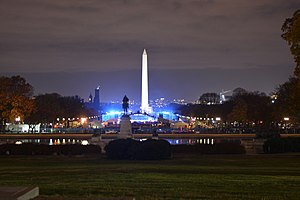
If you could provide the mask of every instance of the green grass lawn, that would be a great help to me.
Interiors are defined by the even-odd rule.
[[[251,156],[245,155],[175,155],[172,160],[152,161],[122,161],[108,160],[100,156],[73,157],[59,156],[4,156],[0,157],[0,186],[40,186],[40,199],[72,199],[76,198],[99,199],[103,198],[148,199],[271,199],[300,199],[300,154],[286,154],[284,155],[255,155]]]

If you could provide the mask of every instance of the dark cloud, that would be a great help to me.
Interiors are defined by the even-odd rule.
[[[286,43],[280,38],[281,32],[280,28],[286,17],[290,17],[295,10],[300,8],[300,2],[296,0],[253,0],[249,1],[229,0],[153,0],[149,1],[145,0],[84,0],[42,0],[0,0],[0,64],[1,72],[10,72],[14,73],[23,72],[62,72],[75,71],[79,72],[92,71],[101,73],[122,70],[139,70],[142,50],[147,47],[149,54],[149,60],[150,68],[156,70],[176,70],[183,69],[195,70],[215,68],[222,69],[243,69],[248,70],[255,69],[259,74],[259,70],[272,69],[272,74],[267,75],[273,78],[273,84],[278,74],[282,75],[281,66],[291,74],[294,65]],[[233,79],[228,72],[228,79]],[[288,74],[282,78],[287,79]]]

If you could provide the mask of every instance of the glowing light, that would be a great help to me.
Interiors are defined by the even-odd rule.
[[[106,114],[111,115],[117,115],[123,113],[119,111],[110,111]]]
[[[87,118],[81,118],[81,123],[83,124],[87,122]]]
[[[16,141],[15,144],[17,145],[21,145],[22,143],[22,141]]]
[[[289,121],[289,117],[284,117],[284,121]]]
[[[82,140],[81,143],[81,145],[88,145],[90,143],[86,140]]]
[[[216,117],[216,121],[221,121],[221,118],[220,117]]]
[[[15,120],[16,122],[20,122],[21,119],[20,116],[16,117]]]

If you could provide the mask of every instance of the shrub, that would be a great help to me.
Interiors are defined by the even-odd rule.
[[[171,146],[169,142],[165,140],[157,140],[149,139],[145,141],[144,141],[139,144],[139,150],[136,154],[136,159],[143,160],[153,160],[166,159],[170,158],[172,154],[171,151]]]
[[[295,152],[300,152],[300,138],[274,138],[270,139],[266,140],[263,147],[265,153],[276,153]]]
[[[130,159],[147,160],[166,159],[171,157],[171,148],[170,143],[164,140],[148,140],[141,142],[131,139],[118,139],[112,141],[105,147],[106,153],[108,158],[113,159]]]
[[[108,145],[105,147],[106,155],[111,159],[135,159],[136,155],[135,155],[138,149],[138,141],[136,141],[132,139],[118,139],[116,140],[110,141]]]

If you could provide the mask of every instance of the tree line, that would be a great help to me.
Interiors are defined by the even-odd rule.
[[[275,103],[272,103],[271,97],[266,95],[265,93],[257,92],[250,92],[246,91],[232,96],[232,99],[221,104],[214,104],[210,105],[204,104],[194,104],[182,105],[178,110],[181,114],[194,117],[211,118],[220,117],[223,123],[227,123],[230,124],[235,122],[244,126],[253,126],[253,124],[258,125],[262,127],[270,126],[275,120],[274,116],[278,116],[274,113],[275,111]]]
[[[294,74],[290,76],[289,80],[282,84],[277,88],[274,91],[272,95],[274,99],[261,92],[249,92],[240,88],[233,92],[233,98],[229,101],[222,104],[218,104],[220,97],[217,93],[206,93],[201,96],[197,102],[203,105],[193,105],[181,106],[178,111],[185,115],[196,116],[220,116],[224,121],[231,122],[237,122],[247,124],[253,123],[270,128],[277,122],[282,122],[284,118],[288,118],[290,123],[297,127],[300,127],[300,10],[296,10],[291,18],[286,19],[281,28],[282,32],[281,36],[289,45],[291,54],[293,55],[296,66],[295,65]],[[208,103],[212,105],[204,105]]]
[[[95,115],[95,111],[92,110],[86,107],[82,99],[78,96],[62,96],[56,93],[46,94],[41,94],[33,97],[33,88],[23,77],[19,76],[13,76],[11,77],[0,77],[0,110],[1,130],[3,130],[6,123],[19,121],[31,124],[34,123],[47,123],[56,122],[57,118],[62,117],[75,118],[79,117]]]

